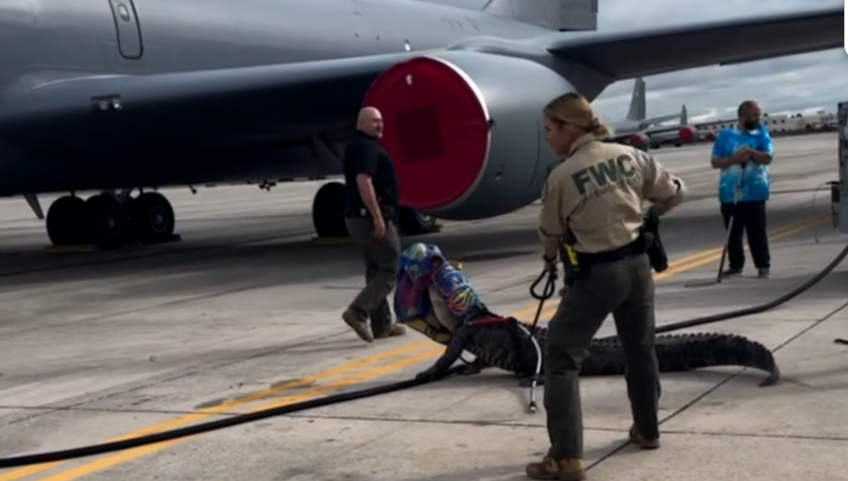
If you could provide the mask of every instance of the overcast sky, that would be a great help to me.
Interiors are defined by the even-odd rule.
[[[748,98],[757,99],[768,113],[817,111],[822,108],[833,113],[837,102],[848,99],[848,88],[844,87],[848,72],[848,55],[843,48],[829,51],[781,58],[726,67],[710,67],[646,77],[648,117],[679,112],[682,104],[687,105],[691,120],[696,120],[733,117],[735,109],[740,101]],[[599,0],[599,31],[630,29],[653,26],[688,23],[799,9],[805,6],[843,5],[843,0],[722,0],[718,1],[644,0]],[[629,80],[610,85],[594,103],[604,120],[611,121],[624,118],[627,112],[634,81]],[[744,43],[744,34],[738,40]]]

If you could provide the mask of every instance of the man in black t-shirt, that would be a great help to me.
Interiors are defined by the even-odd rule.
[[[405,334],[405,329],[392,321],[392,316],[387,297],[395,285],[400,255],[400,243],[397,227],[399,208],[399,190],[394,163],[379,142],[382,135],[383,123],[380,112],[376,108],[366,107],[361,110],[357,122],[357,130],[346,148],[343,163],[346,190],[345,207],[345,220],[350,237],[362,248],[366,264],[366,285],[342,315],[343,320],[366,342],[371,342],[375,339]],[[368,324],[368,318],[372,321],[370,330]]]

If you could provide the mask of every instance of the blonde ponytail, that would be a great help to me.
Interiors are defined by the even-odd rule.
[[[595,136],[601,138],[605,138],[610,134],[610,130],[609,126],[601,122],[595,117],[592,122],[591,127],[590,133]]]
[[[548,117],[551,121],[561,126],[566,124],[570,124],[578,127],[586,132],[601,138],[606,137],[610,132],[609,127],[601,122],[596,117],[589,101],[581,95],[575,92],[570,92],[559,96],[548,103],[543,110],[544,115]]]

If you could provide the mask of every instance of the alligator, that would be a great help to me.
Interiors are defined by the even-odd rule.
[[[419,375],[427,377],[437,377],[446,372],[467,350],[476,358],[462,374],[474,374],[487,367],[494,367],[517,374],[525,385],[531,378],[541,384],[544,370],[539,353],[543,353],[548,331],[545,327],[536,327],[511,317],[499,316],[489,311],[465,275],[453,267],[436,245],[418,243],[410,246],[402,254],[395,299],[395,312],[400,322],[448,348],[431,368]],[[679,372],[702,368],[724,366],[741,366],[759,369],[769,374],[760,386],[772,385],[780,380],[780,372],[772,352],[762,344],[739,335],[707,332],[657,336],[655,345],[660,373]],[[581,368],[581,376],[623,375],[626,369],[625,355],[619,340],[615,337],[593,340]]]

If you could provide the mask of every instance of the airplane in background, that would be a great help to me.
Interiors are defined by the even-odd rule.
[[[0,5],[0,196],[24,196],[39,215],[38,193],[68,192],[52,203],[46,217],[47,234],[55,245],[89,243],[110,246],[137,240],[150,242],[172,237],[175,221],[174,209],[156,187],[251,182],[266,188],[281,179],[340,175],[340,156],[363,104],[380,108],[385,120],[383,144],[395,160],[405,211],[450,220],[471,220],[503,215],[538,200],[547,167],[557,161],[544,144],[540,110],[550,99],[567,91],[579,91],[591,101],[615,81],[716,64],[723,65],[843,47],[843,6],[690,25],[619,32],[566,32],[596,29],[598,0],[489,0],[481,10],[481,0],[371,0],[367,2],[344,0],[4,0]],[[318,236],[343,234],[343,184],[332,182],[321,187],[313,201],[313,219]],[[76,194],[81,191],[101,191],[84,200]]]
[[[690,123],[688,117],[688,111],[685,105],[683,105],[680,117],[680,126],[687,127],[688,131],[685,136],[681,134],[682,130],[675,132],[672,128],[666,131],[650,133],[648,137],[650,148],[657,149],[663,145],[669,143],[679,147],[684,144],[693,142],[700,139],[701,135],[698,132],[696,123]]]
[[[688,115],[684,104],[680,113],[663,115],[646,119],[647,112],[646,85],[643,78],[639,77],[634,81],[634,88],[628,113],[625,119],[608,123],[612,131],[606,140],[630,144],[645,151],[652,145],[651,136],[673,132],[678,138],[680,142],[685,143],[694,141],[696,130],[687,124]],[[678,124],[654,126],[677,118],[681,119]]]

